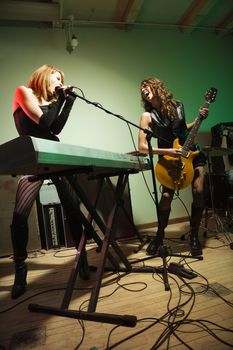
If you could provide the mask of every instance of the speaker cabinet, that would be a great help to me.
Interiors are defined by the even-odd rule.
[[[47,250],[52,249],[57,249],[61,247],[65,246],[64,227],[62,209],[61,205],[58,203],[56,204],[49,204],[41,206],[42,221],[42,225],[40,225],[40,229],[41,243],[42,248]]]
[[[212,170],[213,174],[222,174],[225,172],[233,169],[233,122],[225,122],[217,124],[211,128],[211,133],[212,137],[211,146],[214,147],[219,147],[228,148],[230,152],[229,151],[229,155],[223,156],[215,156],[211,157],[212,166]]]
[[[63,208],[60,202],[55,186],[49,182],[45,182],[42,186],[39,197],[37,200],[37,207],[39,227],[40,231],[41,247],[46,250],[53,249],[58,249],[62,247],[70,248],[74,246],[66,221],[66,216],[64,212]]]

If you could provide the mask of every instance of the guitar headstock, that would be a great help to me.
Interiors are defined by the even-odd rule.
[[[211,103],[214,102],[217,94],[217,89],[212,87],[213,88],[211,88],[207,91],[205,95],[205,99],[207,103]]]

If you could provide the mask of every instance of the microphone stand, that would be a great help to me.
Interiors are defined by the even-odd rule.
[[[90,104],[102,110],[108,114],[112,115],[122,120],[128,124],[129,124],[135,127],[144,131],[144,129],[130,121],[125,119],[124,117],[118,114],[112,112],[106,109],[100,104],[97,102],[93,102],[87,99],[83,96],[81,96],[74,91],[68,90],[68,94],[69,94],[80,99],[84,101],[88,104]],[[152,133],[153,136],[153,133],[149,130],[145,129],[145,132],[148,133]]]
[[[154,156],[152,147],[151,143],[151,139],[153,135],[150,131],[150,133],[146,132],[146,138],[148,146],[150,163],[151,165],[151,170],[152,180],[154,192],[154,196],[156,209],[158,226],[160,225],[160,216],[158,198],[156,182],[155,177],[154,165],[153,156]],[[164,246],[160,246],[158,250],[159,255],[162,259],[163,263],[163,269],[162,269],[164,285],[166,291],[171,289],[170,288],[168,280],[167,268],[166,257],[166,251]]]
[[[87,99],[83,96],[80,96],[77,92],[73,90],[74,87],[73,86],[71,91],[69,88],[67,91],[67,93],[84,101],[88,104],[90,104],[102,110],[108,114],[112,115],[125,122],[126,123],[131,125],[143,131],[148,135],[151,135],[150,140],[152,136],[155,137],[156,137],[153,133],[153,132],[147,129],[144,129],[139,126],[136,124],[128,120],[127,120],[122,116],[118,114],[112,112],[106,109],[100,104],[96,102],[93,102]],[[144,240],[143,239],[140,235],[141,234],[137,233],[140,242],[141,242],[138,248],[136,250],[135,248],[135,253],[139,251],[144,245],[150,241],[149,237]],[[80,90],[83,94],[82,90],[76,87],[76,88]]]
[[[163,269],[151,267],[153,269],[143,268],[132,268],[132,272],[155,272],[155,270],[163,275],[164,286],[166,291],[171,289],[168,280],[168,272],[187,278],[191,279],[196,277],[197,275],[193,273],[190,270],[183,268],[183,265],[172,263],[167,269],[167,263],[166,258],[168,255],[171,256],[185,258],[191,258],[201,260],[203,260],[203,256],[193,257],[189,255],[173,254],[168,254],[167,246],[163,245],[158,248],[158,251],[158,256],[162,258],[163,264]],[[160,223],[160,217],[158,199],[157,188],[156,184],[154,166],[153,155],[153,151],[151,143],[151,137],[158,138],[165,139],[156,135],[150,130],[145,128],[145,129],[130,121],[126,119],[122,116],[118,114],[112,112],[106,109],[98,103],[88,100],[83,96],[81,96],[74,91],[69,90],[69,93],[76,97],[85,101],[85,102],[105,111],[106,113],[114,116],[133,126],[142,131],[146,134],[146,138],[148,146],[150,163],[151,169],[152,180],[154,193],[154,200],[156,208],[158,226]],[[153,255],[142,259],[136,260],[139,262],[151,259],[157,256],[157,255]],[[142,246],[147,242],[144,242],[140,245]],[[121,271],[125,271],[125,269],[121,269]]]

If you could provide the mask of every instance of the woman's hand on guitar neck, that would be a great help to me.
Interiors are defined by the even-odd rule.
[[[206,119],[208,116],[208,108],[204,107],[201,107],[199,110],[199,115],[202,119]]]

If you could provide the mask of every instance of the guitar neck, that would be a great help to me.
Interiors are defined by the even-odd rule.
[[[194,143],[194,140],[197,134],[199,128],[203,119],[201,115],[199,113],[199,115],[196,119],[194,124],[183,146],[182,147],[182,152],[184,152],[184,154],[188,153],[190,149]],[[209,108],[210,102],[207,102],[207,100],[203,106],[203,108]]]

